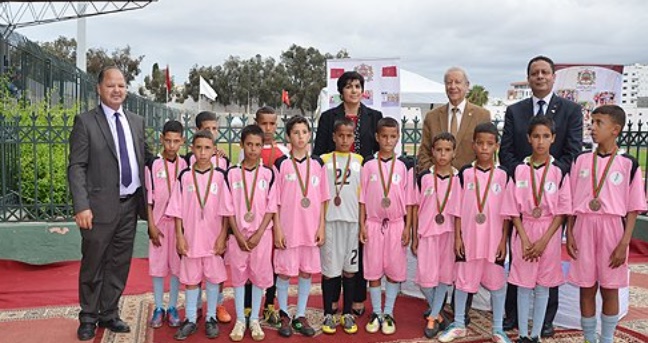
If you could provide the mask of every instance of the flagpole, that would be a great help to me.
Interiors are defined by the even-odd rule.
[[[199,94],[198,105],[198,111],[200,114],[201,110],[201,98],[202,100],[201,94]]]

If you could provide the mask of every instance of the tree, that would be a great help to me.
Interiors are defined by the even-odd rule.
[[[151,97],[155,102],[166,103],[172,100],[173,95],[172,93],[174,86],[172,78],[171,81],[171,91],[167,92],[166,77],[166,69],[159,69],[158,63],[155,63],[152,68],[151,75],[147,75],[144,79],[144,86],[139,88],[139,94],[143,96]]]
[[[489,93],[483,86],[479,85],[474,85],[470,90],[467,95],[467,98],[470,102],[479,106],[483,106],[484,105],[488,102],[489,94]]]
[[[63,60],[69,61],[71,63],[75,63],[76,59],[77,41],[73,38],[68,38],[64,36],[60,36],[51,42],[45,42],[39,43],[42,49],[51,54]]]

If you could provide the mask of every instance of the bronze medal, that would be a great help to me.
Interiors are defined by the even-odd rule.
[[[309,207],[311,203],[309,198],[305,197],[301,199],[301,205],[303,208],[307,208]]]
[[[445,221],[444,215],[439,213],[435,216],[435,220],[436,224],[440,225],[444,223]]]
[[[248,212],[244,214],[244,219],[247,223],[251,223],[254,219],[254,213],[252,212]]]
[[[537,206],[538,207],[534,207],[532,211],[532,216],[537,219],[538,217],[539,219],[542,215],[542,211],[541,207]]]
[[[391,204],[391,200],[389,198],[385,197],[383,199],[382,197],[381,204],[384,209],[389,208]]]
[[[589,206],[590,210],[594,211],[596,212],[600,210],[601,206],[601,204],[600,202],[596,197],[589,202]]]
[[[483,213],[478,213],[475,218],[476,222],[479,224],[484,224],[486,221],[486,215]]]
[[[334,205],[336,206],[340,206],[342,202],[341,198],[339,197],[341,196],[336,196],[334,199]]]

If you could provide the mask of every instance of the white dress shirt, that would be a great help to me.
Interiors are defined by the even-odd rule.
[[[464,99],[456,108],[458,109],[456,116],[457,118],[457,133],[459,130],[462,116],[465,110],[466,104],[466,99]],[[448,132],[451,132],[452,114],[452,109],[456,107],[449,103],[448,104],[448,129],[447,127]]]
[[[141,184],[137,159],[134,146],[133,138],[129,124],[122,107],[121,107],[116,111],[102,103],[101,106],[105,115],[111,131],[115,145],[119,167],[120,183],[120,197],[131,195],[141,186]],[[131,184],[127,187],[124,186],[121,181],[121,173],[122,167],[120,157],[120,151],[116,125],[116,118],[114,114],[117,112],[120,113],[119,119],[123,127],[131,170],[132,180]]]

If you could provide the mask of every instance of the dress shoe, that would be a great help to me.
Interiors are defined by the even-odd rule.
[[[555,333],[553,325],[545,323],[543,326],[541,333],[541,337],[544,338],[548,338],[553,337]]]
[[[81,323],[77,331],[77,336],[79,340],[84,341],[90,340],[94,338],[95,336],[96,325],[93,323]]]
[[[517,320],[511,319],[506,318],[503,322],[503,330],[506,331],[510,331],[516,329],[518,326]]]
[[[99,325],[99,327],[105,328],[113,332],[118,333],[126,333],[130,332],[130,327],[123,321],[119,318],[115,318],[107,321],[100,321],[98,325]]]

